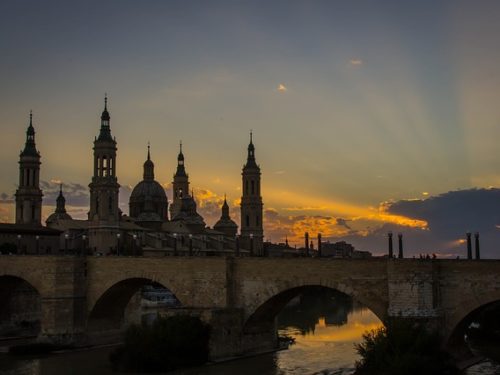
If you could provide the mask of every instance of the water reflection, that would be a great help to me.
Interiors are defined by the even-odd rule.
[[[296,344],[284,351],[223,363],[178,371],[171,374],[180,375],[227,375],[231,374],[250,375],[258,374],[263,375],[309,375],[323,371],[327,374],[350,374],[358,357],[354,348],[354,343],[360,342],[362,333],[367,330],[379,327],[382,323],[372,312],[356,304],[347,296],[327,290],[322,290],[313,293],[300,296],[287,305],[278,317],[278,326],[280,334],[285,334],[296,338]],[[65,374],[82,375],[87,374],[106,375],[113,374],[107,359],[111,347],[86,351],[69,353],[37,359],[14,359],[10,357],[0,357],[0,373],[4,374],[43,375],[60,375]]]

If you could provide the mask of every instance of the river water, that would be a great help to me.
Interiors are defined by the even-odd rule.
[[[380,320],[369,310],[362,307],[353,305],[352,301],[330,296],[305,296],[294,301],[278,316],[278,326],[280,334],[295,338],[295,343],[286,350],[233,361],[177,371],[169,374],[182,375],[286,375],[300,375],[325,374],[345,375],[353,373],[355,363],[358,358],[354,345],[361,341],[363,332],[382,326]],[[109,365],[108,356],[113,347],[106,347],[47,356],[42,358],[23,358],[0,355],[0,375],[101,375],[115,374]],[[475,366],[465,374],[471,375],[500,374],[500,368],[486,362]]]

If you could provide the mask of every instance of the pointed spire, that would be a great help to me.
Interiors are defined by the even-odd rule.
[[[32,110],[30,110],[29,121],[29,125],[26,132],[26,138],[25,147],[21,154],[21,155],[30,156],[39,156],[39,154],[37,150],[36,151],[35,138],[35,131],[33,125],[33,115]]]
[[[150,156],[150,144],[148,141],[148,144],[147,149],[148,147],[147,155],[147,159],[144,164],[143,167],[143,179],[146,180],[154,180],[154,164],[151,159]]]
[[[180,141],[179,144],[179,152],[177,160],[178,160],[177,169],[175,176],[186,176],[186,173],[184,163],[184,157],[182,149],[182,141]]]
[[[65,204],[65,199],[63,195],[62,188],[62,182],[60,185],[60,189],[59,194],[56,200],[56,208],[55,212],[58,213],[66,213]]]
[[[110,115],[108,111],[107,106],[108,99],[107,94],[105,94],[104,101],[104,109],[101,115],[101,124],[100,133],[98,139],[99,140],[109,141],[113,142],[113,139],[111,135],[110,126]]]
[[[228,219],[230,218],[229,213],[229,207],[227,203],[226,194],[224,194],[224,201],[222,206],[221,209],[222,212],[221,219]]]
[[[255,160],[255,148],[253,144],[253,132],[251,129],[250,134],[250,142],[248,146],[248,150],[247,161],[245,168],[258,168],[258,167]]]

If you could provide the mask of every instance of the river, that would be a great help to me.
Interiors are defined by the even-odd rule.
[[[294,375],[328,374],[343,375],[353,374],[355,362],[358,358],[354,345],[362,340],[362,332],[379,327],[382,323],[370,310],[354,305],[352,301],[336,295],[323,295],[304,296],[293,301],[278,317],[279,334],[291,336],[296,342],[286,350],[248,358],[177,371],[169,374],[178,375],[283,375],[287,374]],[[0,375],[101,375],[115,374],[111,369],[107,358],[113,347],[107,347],[88,350],[77,351],[37,358],[23,358],[0,355]],[[468,370],[467,375],[500,374],[500,368],[486,361]]]

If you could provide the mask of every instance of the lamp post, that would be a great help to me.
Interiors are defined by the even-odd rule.
[[[177,233],[175,233],[173,234],[174,238],[174,256],[177,256]]]
[[[317,248],[318,252],[317,250],[318,257],[321,257],[322,255],[322,236],[320,232],[317,237],[318,244]]]
[[[193,254],[193,235],[191,234],[189,234],[189,256],[192,256]]]
[[[87,255],[86,242],[86,236],[84,233],[82,236],[82,250],[83,254],[81,255],[85,256]]]
[[[40,236],[38,235],[35,236],[36,244],[36,253],[38,256],[39,252],[39,242]]]
[[[17,253],[20,254],[22,253],[21,246],[21,240],[22,236],[19,234],[17,236]]]
[[[121,251],[120,248],[120,242],[121,234],[119,233],[116,234],[117,240],[117,248],[116,252],[119,257]]]
[[[133,243],[132,254],[133,256],[137,256],[137,234],[133,234]]]
[[[250,235],[250,256],[253,256],[254,254],[254,236],[252,232]]]
[[[388,233],[388,257],[389,259],[393,258],[393,234],[390,230]]]
[[[64,235],[65,240],[64,255],[66,255],[68,251],[68,243],[69,235],[70,234],[66,233]]]
[[[479,236],[479,232],[476,232],[475,235],[475,256],[476,260],[479,260],[480,258],[480,247]]]
[[[402,233],[398,233],[398,258],[402,259],[403,257],[403,235]]]

